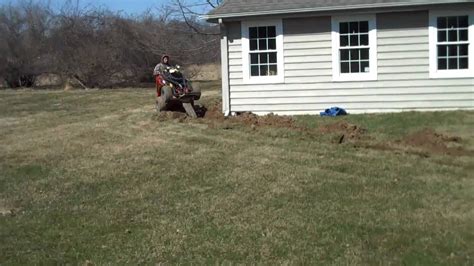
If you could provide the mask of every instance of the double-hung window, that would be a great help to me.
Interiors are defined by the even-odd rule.
[[[472,12],[466,11],[449,12],[437,11],[430,11],[430,76],[433,78],[441,78],[474,77],[474,43],[473,41],[474,35],[473,17]]]
[[[244,81],[248,83],[276,83],[283,82],[284,77],[282,24],[281,20],[273,20],[275,21],[242,22],[242,58]]]
[[[332,17],[332,40],[333,48],[332,52],[333,70],[333,80],[338,81],[365,80],[377,80],[377,51],[375,21],[375,16],[351,16],[349,17]]]
[[[262,26],[258,27],[249,27],[250,52],[250,74],[252,77],[273,76],[278,74],[277,60],[276,37],[276,26]]]

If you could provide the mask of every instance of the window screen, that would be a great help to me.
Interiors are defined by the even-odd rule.
[[[340,73],[361,73],[370,72],[369,55],[369,21],[357,21],[355,22],[343,22],[339,24],[340,52]]]
[[[469,45],[468,34],[468,28],[469,24],[467,15],[465,16],[460,16],[438,17],[437,20],[437,52],[438,70],[463,69],[468,69],[468,49]]]
[[[277,60],[276,33],[276,26],[265,26],[261,27],[249,27],[250,53],[250,76],[273,76],[278,75]]]

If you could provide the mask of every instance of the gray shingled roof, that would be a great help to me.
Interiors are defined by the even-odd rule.
[[[236,17],[251,16],[271,14],[297,13],[299,12],[326,11],[348,9],[403,6],[450,3],[460,3],[473,2],[473,0],[226,0],[221,5],[210,12],[205,18],[210,19]]]

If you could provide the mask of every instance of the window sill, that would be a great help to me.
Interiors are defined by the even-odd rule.
[[[448,71],[450,70],[444,71],[435,71],[430,73],[430,79],[441,79],[460,78],[474,78],[474,70],[468,69],[466,70],[456,70]]]
[[[280,76],[277,76],[273,77],[258,77],[248,78],[244,79],[244,84],[281,84],[285,82],[285,81],[284,77]]]
[[[377,76],[376,74],[368,73],[366,74],[352,74],[346,75],[342,74],[338,75],[334,75],[332,81],[335,82],[341,82],[360,81],[377,81]]]

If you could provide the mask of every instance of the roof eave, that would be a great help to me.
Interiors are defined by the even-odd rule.
[[[217,14],[205,15],[201,17],[211,23],[216,23],[220,19],[225,19],[243,17],[250,17],[270,15],[292,14],[299,13],[317,12],[332,11],[350,10],[359,9],[378,8],[401,7],[415,6],[434,5],[456,3],[468,3],[473,1],[471,0],[447,0],[445,1],[432,3],[420,2],[391,3],[380,3],[374,4],[354,5],[336,6],[328,7],[304,8],[299,9],[262,11],[252,12],[231,13],[223,14]]]

